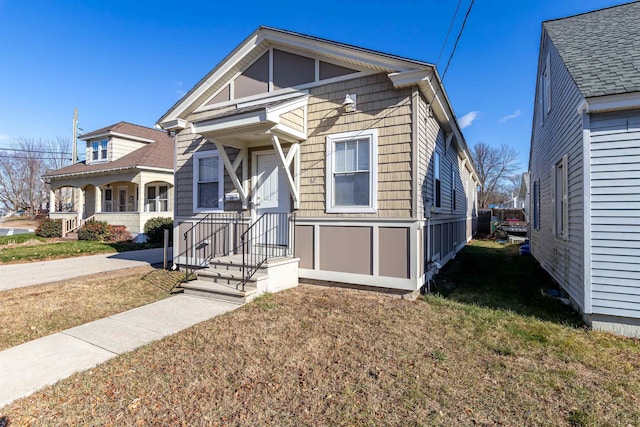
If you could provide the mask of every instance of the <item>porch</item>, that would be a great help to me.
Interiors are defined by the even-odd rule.
[[[244,303],[264,292],[275,292],[298,285],[298,258],[294,257],[295,227],[295,216],[291,213],[272,213],[263,213],[259,218],[246,217],[239,213],[209,214],[194,223],[182,223],[177,227],[178,235],[173,236],[181,242],[173,248],[179,247],[180,251],[174,259],[174,264],[185,271],[185,293]]]
[[[123,225],[135,237],[143,233],[145,223],[152,217],[173,217],[173,184],[163,177],[140,173],[134,176],[107,176],[85,177],[81,179],[52,181],[50,191],[50,219],[63,219],[63,237],[81,227],[84,222],[90,219],[105,221],[113,225]]]

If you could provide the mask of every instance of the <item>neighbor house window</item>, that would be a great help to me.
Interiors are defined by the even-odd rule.
[[[540,183],[539,179],[534,181],[533,186],[533,201],[532,206],[533,204],[532,210],[533,210],[532,214],[533,218],[533,228],[539,231],[540,227]]]
[[[561,160],[553,166],[552,173],[552,194],[554,218],[553,229],[555,237],[561,237],[566,240],[568,237],[568,185],[567,156],[565,155]]]
[[[327,173],[327,197],[326,211],[330,213],[375,213],[377,208],[377,129],[343,133],[331,135],[326,137]]]
[[[440,156],[438,152],[434,152],[434,205],[437,209],[441,207],[441,188],[440,167]]]
[[[454,169],[452,164],[451,169],[451,191],[452,207],[452,211],[456,211],[456,195],[457,197],[456,190],[456,183]]]
[[[149,212],[167,212],[169,204],[168,203],[168,185],[157,185],[155,186],[147,186],[146,211]]]
[[[99,141],[92,141],[92,160],[94,161],[107,160],[107,152],[108,142],[106,139]]]
[[[199,152],[194,155],[193,186],[193,192],[194,212],[199,212],[223,209],[223,169],[220,165],[220,160],[217,151],[213,150],[211,151]]]

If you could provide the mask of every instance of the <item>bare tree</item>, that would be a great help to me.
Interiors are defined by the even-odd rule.
[[[40,207],[47,199],[47,188],[42,178],[47,169],[62,167],[65,158],[70,159],[64,140],[59,138],[55,141],[29,138],[17,138],[9,143],[9,148],[0,149],[0,202],[12,210],[26,209],[30,215],[35,215]]]
[[[518,153],[514,148],[503,144],[499,148],[493,147],[483,142],[479,142],[473,146],[473,156],[481,183],[478,199],[481,207],[485,208],[491,203],[499,203],[504,196],[503,190],[508,178],[514,174],[519,166],[517,161],[518,159]]]

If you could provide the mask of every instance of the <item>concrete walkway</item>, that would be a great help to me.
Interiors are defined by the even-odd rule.
[[[160,301],[44,337],[0,352],[0,407],[8,404],[15,400],[29,395],[47,385],[52,384],[77,372],[89,369],[107,360],[151,342],[175,333],[188,327],[239,307],[235,304],[226,302],[182,295],[176,295]]]
[[[163,248],[155,248],[135,251],[85,256],[47,261],[4,265],[0,266],[0,291],[69,279],[86,275],[154,264],[162,264],[164,259]],[[169,248],[168,261],[170,265],[172,259],[171,248]]]

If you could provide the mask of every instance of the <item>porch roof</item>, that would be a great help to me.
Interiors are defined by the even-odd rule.
[[[272,133],[279,134],[282,138],[294,141],[302,141],[307,139],[307,111],[308,95],[304,95],[293,98],[264,102],[256,104],[252,103],[240,105],[236,109],[223,111],[200,121],[192,122],[193,132],[208,138],[218,140],[226,144],[244,146],[247,142]],[[282,115],[301,108],[303,122],[299,130],[282,120]]]
[[[139,168],[140,169],[148,168],[173,172],[173,139],[166,137],[156,140],[116,160],[103,163],[86,164],[85,160],[60,169],[48,171],[42,178],[55,178],[96,173],[114,172],[123,170]]]

